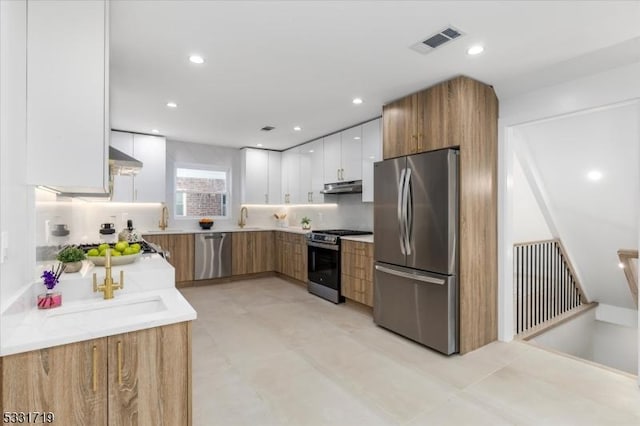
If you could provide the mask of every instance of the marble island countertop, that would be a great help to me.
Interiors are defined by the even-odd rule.
[[[91,263],[85,261],[81,272],[62,275],[60,282],[54,290],[62,293],[62,307],[40,310],[36,306],[36,297],[46,289],[39,281],[27,287],[0,315],[0,356],[4,356],[49,347],[196,319],[197,313],[174,286],[174,268],[160,256],[155,255],[144,255],[133,264],[112,267],[113,281],[119,281],[120,270],[124,271],[124,289],[116,291],[112,300],[104,300],[102,292],[94,293],[92,289],[92,276],[95,271],[100,284],[104,279],[105,267],[93,267]]]

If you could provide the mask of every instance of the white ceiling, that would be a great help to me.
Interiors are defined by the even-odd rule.
[[[266,148],[283,149],[380,115],[382,104],[461,73],[493,85],[501,99],[542,86],[640,60],[640,2],[636,1],[412,1],[111,1],[111,128],[148,133],[155,128],[172,140],[238,147],[263,143]],[[410,45],[449,25],[453,25],[467,34],[424,56],[409,49]],[[476,57],[468,57],[464,51],[474,43],[483,43],[486,52]],[[188,62],[187,57],[196,52],[207,60],[201,67]],[[352,105],[351,98],[358,96],[365,100],[361,106]],[[258,131],[265,124],[277,127],[270,133]],[[164,105],[173,100],[180,106],[173,111]],[[302,132],[293,132],[295,124],[303,127]]]
[[[638,219],[640,215],[640,173],[638,167],[640,144],[640,106],[637,102],[629,105],[619,106],[544,122],[518,128],[518,135],[526,144],[534,166],[541,180],[541,185],[546,195],[553,221],[588,294],[591,299],[603,303],[630,308],[634,307],[624,274],[618,267],[617,249],[636,249],[638,241]],[[595,182],[587,179],[588,171],[597,170],[602,173],[602,180]]]

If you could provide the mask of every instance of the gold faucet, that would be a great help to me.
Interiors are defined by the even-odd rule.
[[[159,222],[159,227],[161,230],[165,230],[168,226],[168,210],[165,204],[163,203],[162,202],[161,218]]]
[[[95,272],[93,275],[93,291],[96,292],[100,291],[103,292],[104,300],[113,299],[114,295],[114,290],[123,289],[124,283],[124,272],[122,269],[120,272],[120,283],[115,283],[112,278],[111,273],[111,256],[110,249],[107,249],[105,256],[106,256],[105,265],[105,278],[103,284],[99,285],[97,283],[97,277]]]
[[[242,229],[246,224],[246,218],[248,218],[248,210],[246,206],[244,206],[241,208],[240,215],[240,219],[238,223],[238,224]]]

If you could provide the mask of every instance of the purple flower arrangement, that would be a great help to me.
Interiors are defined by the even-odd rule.
[[[37,300],[37,305],[38,309],[48,309],[61,306],[62,300],[62,295],[58,292],[55,293],[52,291],[59,282],[60,275],[64,272],[66,265],[62,263],[60,263],[54,268],[53,265],[50,271],[44,271],[41,277],[43,279],[43,283],[47,289],[46,293],[38,295]]]
[[[63,273],[66,267],[63,263],[59,263],[54,270],[53,265],[50,271],[44,271],[40,278],[43,278],[43,283],[47,288],[49,293],[59,282],[60,275]]]

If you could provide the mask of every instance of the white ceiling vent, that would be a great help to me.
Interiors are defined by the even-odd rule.
[[[455,39],[462,37],[464,33],[456,28],[449,26],[423,40],[416,43],[409,48],[423,54],[429,53],[435,49]]]

